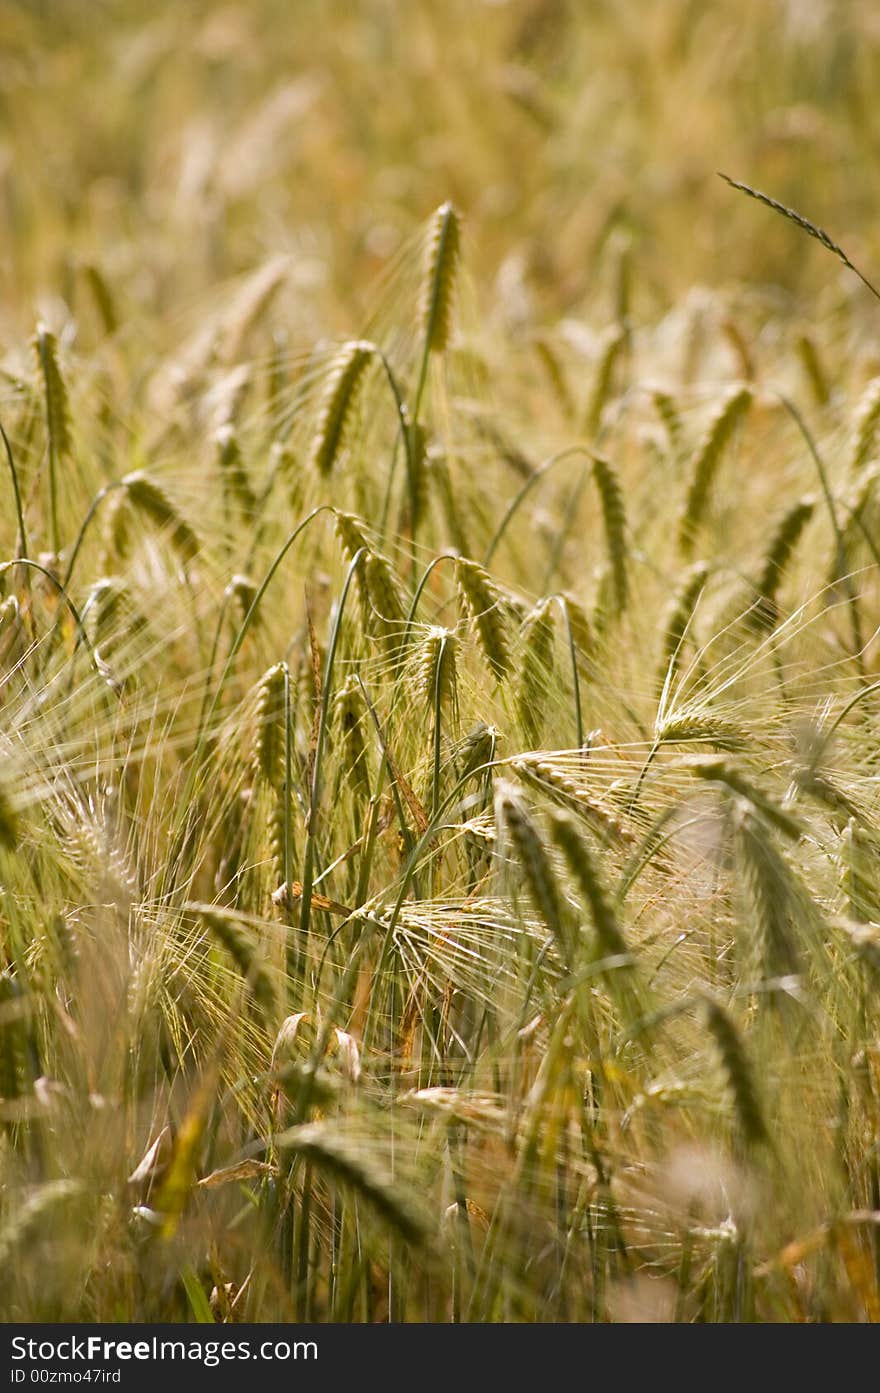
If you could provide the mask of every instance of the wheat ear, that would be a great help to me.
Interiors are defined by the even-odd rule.
[[[27,1021],[28,1007],[27,997],[14,976],[7,970],[0,972],[0,1101],[9,1102],[20,1097],[27,1092],[30,1072],[28,1065],[29,1047],[29,1033]]]
[[[880,377],[876,377],[870,381],[861,398],[855,413],[850,454],[850,469],[852,473],[858,473],[868,461],[872,453],[878,422],[880,422]]]
[[[256,1001],[269,1013],[275,1008],[275,989],[269,969],[262,956],[252,934],[235,912],[219,906],[191,904],[186,908],[198,916],[206,928],[229,953],[253,994]]]
[[[270,788],[277,791],[283,782],[286,740],[285,723],[285,695],[289,676],[286,662],[279,662],[268,669],[260,681],[257,690],[256,725],[252,761],[255,773],[263,777]]]
[[[623,492],[617,473],[607,460],[599,456],[593,456],[593,475],[599,495],[606,543],[606,548],[614,602],[618,613],[626,608],[628,592],[626,516]]]
[[[704,1013],[706,1026],[715,1044],[726,1084],[743,1137],[748,1144],[756,1144],[767,1140],[767,1130],[754,1079],[753,1071],[738,1029],[728,1012],[718,1003],[710,998],[704,998]]]
[[[554,614],[552,600],[543,598],[528,614],[523,625],[523,643],[521,673],[517,693],[517,711],[528,745],[536,746],[542,729],[542,717],[547,692],[552,681],[554,649]]]
[[[257,500],[249,481],[237,435],[232,426],[227,424],[218,431],[215,439],[217,450],[217,461],[224,489],[229,499],[238,505],[243,524],[250,525],[253,521],[257,506]]]
[[[328,476],[343,446],[357,396],[367,368],[375,351],[374,345],[366,341],[354,340],[343,345],[331,361],[326,384],[320,402],[317,424],[308,459],[310,466],[323,476]]]
[[[665,712],[655,725],[654,737],[657,745],[705,742],[721,750],[734,751],[747,747],[750,733],[744,726],[706,706],[696,705]]]
[[[626,329],[616,325],[608,334],[597,365],[595,379],[584,422],[584,434],[589,438],[595,438],[601,425],[603,412],[609,398],[616,364],[627,342],[628,336]]]
[[[749,937],[752,943],[751,968],[761,978],[799,971],[799,955],[793,935],[792,914],[794,907],[790,872],[787,865],[768,837],[765,826],[755,816],[748,804],[740,804],[735,819],[734,842],[736,859],[746,891],[749,911]]]
[[[700,779],[721,784],[734,794],[744,799],[766,821],[793,841],[798,841],[802,830],[797,820],[786,810],[748,778],[741,770],[717,755],[693,756],[682,763],[683,767]]]
[[[521,755],[512,761],[511,767],[519,778],[557,803],[582,817],[600,839],[624,842],[631,840],[630,834],[622,825],[613,809],[590,794],[550,761],[539,755]]]
[[[280,1151],[308,1159],[323,1174],[350,1187],[356,1194],[369,1202],[388,1226],[404,1240],[415,1246],[424,1245],[429,1233],[426,1219],[386,1171],[371,1161],[326,1124],[317,1122],[298,1125],[275,1137],[275,1143]]]
[[[50,536],[53,553],[57,555],[60,549],[57,486],[57,470],[60,463],[71,451],[69,399],[65,382],[60,367],[56,336],[42,323],[38,323],[34,339],[34,346],[43,381],[48,445]]]
[[[501,607],[502,601],[500,592],[486,570],[476,562],[460,556],[456,562],[456,579],[462,604],[470,620],[472,629],[488,666],[500,682],[507,674],[511,665],[508,637]]]
[[[550,814],[551,835],[562,852],[590,912],[602,954],[610,956],[627,954],[627,945],[619,927],[615,909],[601,880],[596,861],[581,835],[574,819],[567,813],[555,811]]]
[[[185,565],[189,563],[198,555],[201,545],[198,536],[178,507],[161,487],[143,471],[134,471],[122,480],[125,495],[132,506],[143,513],[157,529],[167,533],[170,543]]]
[[[654,389],[651,394],[653,403],[665,430],[671,452],[674,458],[678,457],[681,450],[683,431],[681,417],[674,399],[668,392],[660,389]]]
[[[355,676],[350,676],[340,688],[334,702],[334,714],[339,729],[346,771],[355,797],[360,802],[368,802],[371,791],[367,746],[364,734],[364,728],[368,713],[365,706],[360,685]]]
[[[431,707],[433,714],[433,739],[432,816],[436,815],[440,802],[442,713],[444,705],[450,703],[455,707],[457,696],[456,673],[456,639],[453,633],[439,626],[431,629],[425,639],[417,664],[417,685],[422,701]]]
[[[696,451],[692,466],[691,480],[679,524],[678,545],[682,554],[689,555],[706,510],[715,478],[725,449],[737,426],[744,417],[752,401],[752,391],[746,387],[739,387],[727,396],[711,421]]]
[[[772,627],[778,619],[777,595],[787,566],[804,530],[815,512],[815,500],[811,497],[805,497],[798,501],[787,511],[778,524],[765,554],[761,571],[755,583],[758,599],[749,616],[750,622],[757,627]]]
[[[678,667],[682,643],[709,575],[709,566],[703,562],[698,562],[686,571],[670,602],[663,624],[657,671],[656,684],[660,691],[668,689]]]
[[[538,829],[526,810],[514,787],[500,780],[496,790],[496,816],[516,852],[531,899],[555,940],[565,963],[569,965],[570,949],[569,937],[564,916],[563,901],[552,862]]]
[[[816,404],[824,407],[830,399],[831,391],[826,373],[814,339],[809,334],[801,334],[796,341],[796,350]]]
[[[418,304],[418,316],[427,354],[444,352],[448,346],[460,248],[460,221],[458,213],[450,202],[446,202],[437,209],[432,218],[426,243],[425,258]]]

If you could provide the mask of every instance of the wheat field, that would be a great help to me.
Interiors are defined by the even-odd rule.
[[[856,0],[595,0],[424,0],[7,2],[0,12],[0,469],[6,501],[0,524],[0,1318],[7,1321],[866,1322],[880,1319],[880,307],[880,202],[873,180],[880,23]]]

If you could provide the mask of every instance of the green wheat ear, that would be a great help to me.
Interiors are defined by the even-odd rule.
[[[368,1201],[386,1225],[403,1240],[414,1246],[423,1246],[431,1233],[426,1218],[410,1197],[394,1179],[347,1139],[339,1130],[324,1122],[312,1122],[293,1127],[276,1138],[275,1143],[282,1153],[300,1157],[311,1162],[325,1178],[347,1185],[354,1194]]]
[[[48,443],[49,492],[49,516],[52,551],[57,555],[60,545],[57,488],[57,472],[59,464],[70,454],[72,448],[68,391],[60,367],[56,336],[41,322],[37,326],[33,343],[43,382]]]
[[[456,635],[441,626],[433,626],[428,632],[418,654],[416,670],[416,686],[420,701],[428,705],[436,703],[442,705],[455,702],[457,681],[456,646]]]
[[[555,803],[579,816],[602,842],[622,842],[631,840],[630,834],[621,824],[614,809],[601,801],[541,754],[530,754],[517,756],[511,763],[512,769],[520,779]]]
[[[568,965],[571,947],[563,899],[552,860],[538,828],[526,809],[515,787],[500,780],[496,790],[496,818],[516,854],[530,897],[556,942],[563,961]]]
[[[605,955],[622,955],[627,953],[627,944],[620,928],[613,903],[601,879],[597,862],[582,836],[574,819],[569,813],[553,811],[550,816],[551,835],[564,856],[573,877],[590,912],[601,951]]]
[[[355,676],[351,676],[341,686],[334,700],[334,715],[339,732],[343,762],[347,777],[356,796],[362,802],[368,801],[371,792],[368,750],[364,732],[368,725],[368,714],[361,688]]]
[[[276,791],[283,786],[285,763],[286,733],[286,693],[289,676],[286,662],[279,662],[268,669],[260,681],[257,691],[256,727],[252,755],[254,773],[262,775],[269,787]]]
[[[752,1068],[745,1046],[737,1026],[727,1011],[713,999],[706,997],[703,1002],[704,1020],[715,1044],[727,1088],[741,1134],[747,1144],[753,1145],[768,1141],[767,1127],[759,1098]]]
[[[855,414],[850,455],[850,468],[852,473],[857,474],[871,458],[877,427],[880,422],[880,377],[875,377],[868,384],[860,400]]]
[[[52,445],[58,459],[71,451],[70,415],[68,391],[61,370],[56,336],[41,322],[37,327],[33,342],[43,381],[47,427]]]
[[[745,386],[732,390],[723,402],[710,422],[694,456],[690,484],[680,520],[678,537],[679,549],[684,556],[690,555],[698,531],[703,522],[715,479],[725,450],[737,426],[744,418],[751,404],[753,392]]]
[[[594,384],[584,418],[584,434],[591,438],[596,436],[602,422],[603,412],[611,394],[616,365],[628,341],[628,334],[626,329],[616,325],[608,334],[597,364]]]
[[[250,483],[238,439],[233,427],[227,424],[220,428],[216,435],[217,461],[224,491],[230,503],[235,503],[240,510],[242,521],[246,526],[252,522],[256,509],[256,498]]]
[[[205,927],[230,955],[256,1000],[268,1013],[275,1008],[276,996],[272,977],[251,931],[239,915],[223,907],[193,904],[186,907],[196,914]]]
[[[680,412],[672,395],[658,387],[652,391],[651,395],[653,404],[662,423],[665,431],[670,451],[674,459],[678,458],[681,449],[683,430]]]
[[[12,851],[18,843],[20,835],[20,818],[15,800],[4,785],[0,784],[0,846]]]

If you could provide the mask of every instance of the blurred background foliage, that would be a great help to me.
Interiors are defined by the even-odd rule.
[[[643,311],[669,305],[693,282],[772,284],[778,296],[815,291],[833,274],[819,250],[776,228],[715,179],[718,167],[768,189],[835,233],[856,261],[880,262],[872,164],[879,137],[880,11],[857,0],[564,0],[257,0],[244,4],[56,0],[42,4],[7,0],[0,12],[0,265],[3,335],[30,329],[38,297],[72,297],[73,267],[96,258],[131,313],[146,312],[155,331],[209,288],[281,251],[296,258],[291,313],[304,330],[345,331],[359,316],[365,291],[404,239],[443,198],[451,197],[467,217],[471,271],[508,323],[594,311],[603,251],[622,229],[635,247]]]

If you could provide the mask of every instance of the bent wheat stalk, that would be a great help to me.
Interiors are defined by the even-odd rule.
[[[769,195],[742,182],[735,180],[719,170],[717,175],[733,188],[760,202],[793,223],[810,236],[817,240],[841,262],[845,267],[854,272],[876,299],[880,300],[880,292],[851,260],[841,246],[823,229],[792,208],[783,204]]]

